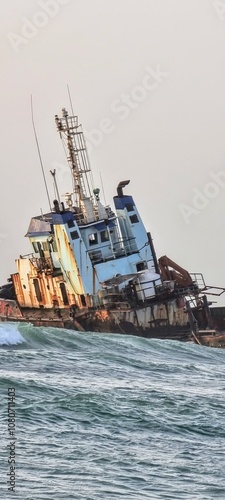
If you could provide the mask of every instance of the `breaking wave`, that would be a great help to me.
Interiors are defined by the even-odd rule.
[[[16,348],[20,350],[33,349],[55,350],[83,351],[92,350],[99,358],[104,352],[104,357],[109,360],[123,360],[123,362],[137,364],[141,362],[142,366],[149,362],[149,355],[153,364],[157,356],[160,356],[161,363],[170,363],[176,360],[183,363],[184,358],[190,362],[203,362],[217,363],[218,359],[223,360],[225,355],[225,350],[221,349],[214,349],[197,345],[193,343],[184,343],[179,341],[171,340],[148,339],[136,336],[110,333],[82,332],[67,330],[62,328],[44,327],[36,327],[29,323],[0,323],[0,347]]]
[[[17,486],[19,498],[31,498],[76,500],[147,499],[211,500],[215,498],[224,500],[224,483],[225,411],[224,393],[225,387],[225,351],[176,341],[155,340],[117,334],[83,333],[61,329],[37,327],[27,323],[0,323],[0,418],[5,437],[0,454],[0,491],[6,491],[7,407],[7,387],[15,387],[18,464]]]
[[[9,345],[15,346],[21,344],[25,341],[18,329],[17,324],[5,323],[0,323],[0,346],[11,346]]]

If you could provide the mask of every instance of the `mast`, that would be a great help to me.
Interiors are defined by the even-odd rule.
[[[67,158],[73,174],[73,187],[75,199],[75,206],[84,222],[88,223],[96,220],[96,213],[92,194],[93,190],[93,180],[84,137],[81,125],[78,124],[78,116],[70,116],[64,107],[62,110],[62,119],[55,115],[55,120],[57,128],[60,134],[60,136],[66,147],[68,154]]]

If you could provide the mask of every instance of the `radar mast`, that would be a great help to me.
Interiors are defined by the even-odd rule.
[[[64,147],[67,151],[67,159],[72,171],[73,181],[73,187],[75,199],[75,206],[84,222],[89,223],[96,220],[96,212],[92,195],[94,187],[92,174],[82,127],[78,122],[78,116],[70,116],[64,107],[62,110],[62,117],[60,118],[56,114],[55,119],[56,125],[63,143]]]

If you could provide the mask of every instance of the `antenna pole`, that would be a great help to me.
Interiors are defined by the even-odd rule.
[[[106,206],[106,201],[104,187],[103,183],[102,178],[101,172],[99,172],[101,184],[103,194],[105,206]]]
[[[56,169],[52,170],[54,171],[50,170],[50,172],[53,178],[53,180],[55,192],[57,196],[58,201],[60,204],[60,197],[57,184],[56,177]]]
[[[49,204],[50,210],[51,212],[51,205],[50,200],[49,193],[46,180],[43,164],[41,155],[39,145],[37,136],[34,121],[33,109],[32,94],[31,96],[31,107],[32,121],[35,138],[38,152],[41,168],[44,181],[46,192]]]
[[[72,102],[70,91],[69,86],[67,83],[67,87],[69,98],[71,109],[73,117],[74,116],[74,112]]]

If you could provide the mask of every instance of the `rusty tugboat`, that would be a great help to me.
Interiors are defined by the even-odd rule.
[[[114,201],[115,210],[108,206],[104,206],[100,200],[100,190],[94,187],[84,136],[77,116],[70,116],[64,108],[61,117],[55,116],[56,126],[68,154],[68,160],[72,173],[72,193],[66,193],[63,203],[60,198],[56,178],[56,171],[52,172],[55,188],[55,199],[49,212],[32,218],[26,235],[32,245],[32,253],[16,259],[17,272],[11,275],[7,284],[0,287],[0,321],[29,322],[37,326],[51,326],[88,332],[104,332],[137,335],[150,338],[183,340],[216,347],[225,347],[225,308],[211,307],[207,299],[208,294],[220,295],[225,289],[206,286],[202,274],[190,274],[166,256],[157,259],[151,235],[145,228],[132,196],[124,193],[128,180],[119,183]]]

